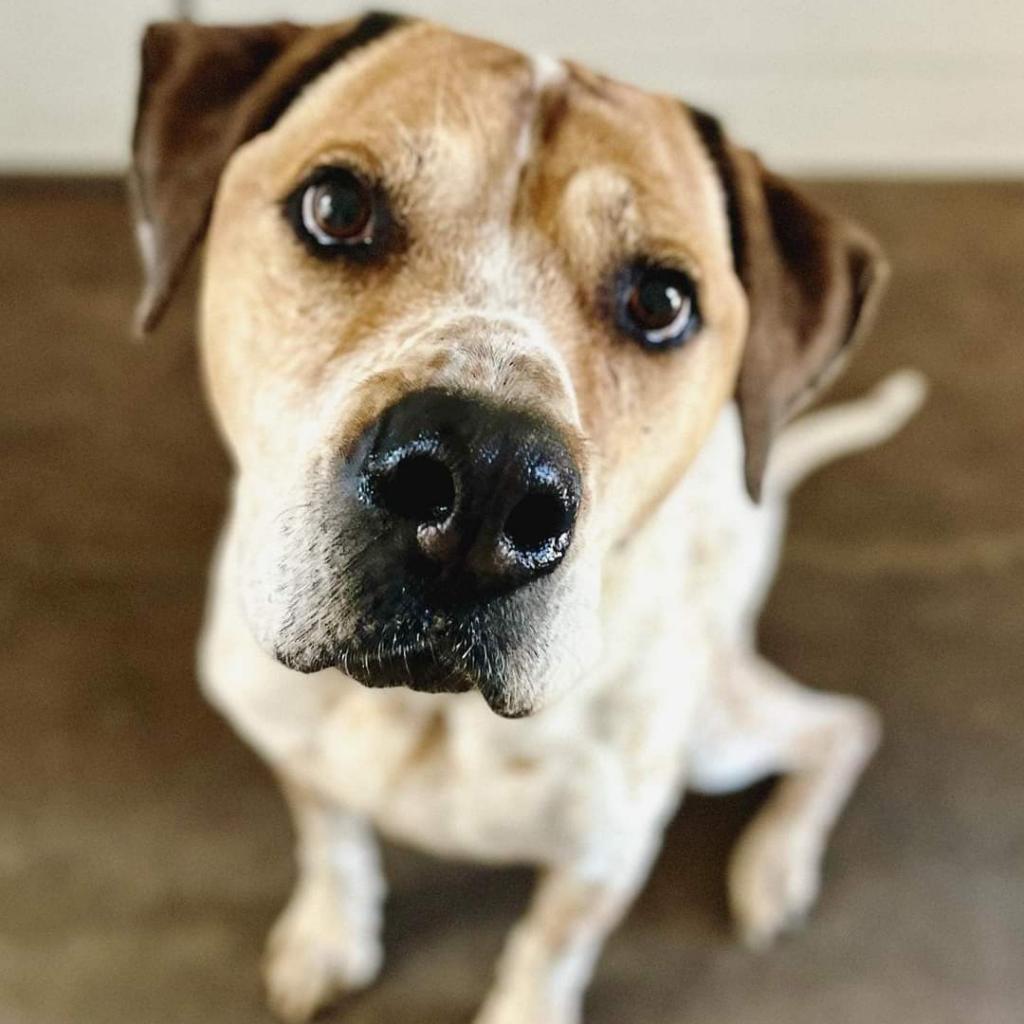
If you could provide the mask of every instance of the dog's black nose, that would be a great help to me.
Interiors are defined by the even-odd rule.
[[[556,568],[569,548],[580,502],[581,484],[576,462],[556,431],[539,417],[478,399],[429,389],[409,395],[384,413],[368,433],[356,458],[361,498],[374,510],[382,526],[379,543],[403,560],[403,567],[423,577],[439,579],[472,594],[517,586]]]

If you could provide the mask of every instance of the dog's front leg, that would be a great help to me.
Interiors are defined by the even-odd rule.
[[[782,929],[801,920],[817,897],[823,853],[829,833],[861,773],[877,746],[880,732],[878,714],[860,699],[808,690],[753,652],[733,651],[722,655],[719,676],[708,703],[700,715],[702,725],[691,755],[689,785],[702,792],[727,792],[774,774],[784,775],[773,794],[740,838],[730,861],[728,882],[731,907],[744,940],[756,947],[770,942]]]
[[[607,936],[623,917],[646,877],[660,842],[660,829],[636,825],[640,840],[632,837],[611,855],[547,869],[540,879],[529,910],[512,933],[499,964],[496,982],[475,1024],[576,1024],[581,1018],[583,994]]]
[[[270,1002],[277,1015],[289,1022],[303,1022],[345,993],[364,987],[376,977],[382,962],[380,935],[384,886],[376,843],[368,823],[300,785],[285,781],[283,788],[294,818],[297,842],[298,879],[291,900],[272,931],[268,942],[264,971]]]

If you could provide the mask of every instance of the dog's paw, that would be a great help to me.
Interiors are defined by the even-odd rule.
[[[821,850],[806,830],[784,816],[770,816],[754,821],[740,838],[731,858],[728,877],[730,905],[741,938],[749,947],[760,948],[767,946],[782,932],[801,924],[817,898],[820,884]]]
[[[304,1024],[318,1012],[347,994],[365,987],[373,981],[380,970],[382,955],[378,937],[368,935],[345,920],[333,892],[306,888],[297,892],[269,935],[264,962],[264,978],[271,1010],[287,1024]]]

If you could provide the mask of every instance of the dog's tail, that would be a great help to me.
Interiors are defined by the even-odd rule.
[[[898,432],[920,408],[928,394],[927,378],[917,370],[905,369],[891,374],[863,397],[815,411],[797,419],[784,429],[773,450],[766,479],[766,490],[784,497],[808,476],[833,460],[882,443]]]

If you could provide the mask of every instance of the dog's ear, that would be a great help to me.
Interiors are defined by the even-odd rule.
[[[734,263],[749,300],[749,325],[736,389],[745,446],[745,480],[752,499],[758,500],[772,441],[783,424],[834,378],[874,312],[889,271],[876,242],[856,226],[829,213],[783,179],[766,170],[755,155],[730,144],[714,117],[692,110],[694,122],[721,180],[729,219]]]
[[[270,127],[310,81],[353,50],[378,38],[404,20],[393,15],[371,14],[358,20],[313,28],[283,22],[246,26],[207,26],[185,21],[152,24],[142,42],[141,77],[134,135],[130,189],[145,277],[144,291],[136,313],[136,330],[142,335],[155,328],[190,257],[205,232],[220,176],[232,153],[244,142]]]

